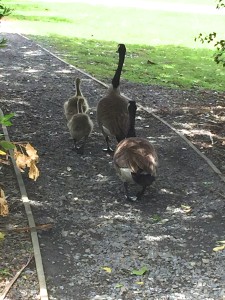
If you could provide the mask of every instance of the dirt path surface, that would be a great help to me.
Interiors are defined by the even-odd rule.
[[[1,107],[4,113],[15,112],[14,125],[8,129],[12,141],[30,141],[38,150],[40,157],[39,167],[41,175],[37,182],[32,182],[24,176],[25,183],[37,224],[53,223],[52,230],[38,232],[50,300],[98,300],[186,299],[225,300],[225,251],[213,252],[216,242],[225,239],[225,185],[212,170],[183,140],[167,127],[140,108],[137,113],[137,134],[147,138],[154,143],[158,153],[160,163],[157,180],[153,186],[149,188],[141,202],[129,203],[125,201],[122,185],[112,166],[112,157],[103,154],[104,140],[96,124],[96,105],[99,98],[104,95],[106,89],[97,83],[51,55],[32,42],[16,34],[6,34],[8,41],[8,47],[1,50]],[[213,104],[217,108],[225,98],[221,95],[211,92],[181,91],[149,86],[136,85],[121,81],[121,91],[141,104],[158,110],[166,120],[177,123],[177,128],[184,130],[184,124],[198,124],[202,117],[197,112],[197,108],[210,106],[211,110],[202,111],[210,118]],[[85,155],[81,156],[74,153],[62,109],[64,101],[73,94],[73,83],[76,76],[82,77],[82,89],[89,102],[91,109],[91,115],[95,128],[87,144]],[[25,261],[30,250],[29,234],[25,232],[21,235],[9,232],[2,243],[2,268],[10,268],[11,274]],[[8,167],[3,167],[1,176],[8,198],[11,215],[1,220],[1,227],[10,224],[21,226],[26,225],[26,219],[19,196],[16,179]],[[12,288],[7,299],[38,299],[38,286],[34,262]],[[215,155],[214,163],[223,171],[224,165],[222,150],[220,155]],[[142,275],[130,274],[135,270],[140,270],[144,266],[148,271]],[[223,138],[212,135],[213,142],[218,139],[217,144],[222,148]],[[204,142],[202,138],[197,141],[197,145]],[[211,139],[205,142],[213,147]],[[212,148],[206,146],[205,152]]]

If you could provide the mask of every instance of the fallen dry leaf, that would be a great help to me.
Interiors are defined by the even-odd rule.
[[[119,284],[116,284],[115,288],[116,286],[116,288],[120,288],[124,286],[124,284],[117,283]]]
[[[225,245],[220,245],[222,246],[218,246],[214,248],[213,247],[213,251],[217,252],[218,251],[224,250],[225,249]]]
[[[4,239],[5,235],[4,233],[0,232],[0,240],[3,239]]]
[[[181,205],[181,209],[186,213],[190,213],[192,210],[192,208],[190,206],[186,205]]]
[[[36,165],[39,159],[39,156],[37,155],[37,151],[29,144],[30,143],[24,144],[19,143],[15,145],[17,146],[14,150],[14,156],[17,166],[20,170],[23,173],[25,168],[29,168],[29,175],[28,173],[29,178],[35,181],[36,181],[39,176],[40,175],[39,170]],[[19,151],[18,149],[19,147]]]
[[[136,281],[138,282],[134,282],[139,285],[144,285],[144,282],[140,281]]]
[[[17,167],[19,168],[22,173],[27,166],[28,160],[30,161],[29,157],[17,150],[16,151],[16,147],[14,151],[14,156],[16,163]]]
[[[103,267],[101,268],[107,272],[107,273],[111,273],[112,271],[113,270],[109,267]]]
[[[37,150],[35,149],[28,143],[25,147],[27,154],[31,159],[32,160],[37,162],[39,157],[37,154]]]
[[[36,181],[39,176],[39,174],[40,174],[38,169],[34,161],[31,161],[30,165],[29,174],[29,178],[35,181]]]
[[[224,250],[225,248],[225,240],[221,240],[223,241],[217,241],[218,244],[222,244],[221,245],[217,245],[217,246],[213,248],[213,251],[217,252],[218,251]]]
[[[5,156],[6,154],[7,153],[1,150],[0,151],[0,155],[1,155]]]
[[[9,212],[8,207],[8,206],[5,196],[4,192],[1,188],[0,191],[0,216],[7,216]]]

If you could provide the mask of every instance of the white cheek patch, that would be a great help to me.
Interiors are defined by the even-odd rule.
[[[128,168],[121,168],[119,169],[120,173],[120,176],[122,181],[125,182],[134,182],[133,179],[131,172],[132,171]]]

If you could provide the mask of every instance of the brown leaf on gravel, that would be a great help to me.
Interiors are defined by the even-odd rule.
[[[15,148],[14,153],[14,159],[15,157],[17,167],[19,168],[22,173],[27,166],[28,162],[28,160],[30,160],[27,156],[19,151]]]
[[[7,216],[9,212],[8,207],[8,206],[5,196],[4,192],[1,188],[0,191],[0,216]]]
[[[29,178],[35,181],[36,181],[39,176],[39,174],[40,174],[38,169],[34,161],[32,160],[31,160],[29,172]]]
[[[24,172],[24,169],[29,168],[29,178],[35,181],[36,181],[39,176],[40,175],[39,170],[36,165],[39,159],[39,157],[37,154],[37,150],[32,146],[28,143],[26,144],[18,143],[17,145],[16,143],[16,147],[14,150],[14,156],[17,166],[20,170],[22,172]],[[18,149],[19,147],[19,151]]]
[[[37,150],[28,143],[25,147],[27,154],[30,158],[32,160],[38,162],[39,156],[37,154]]]

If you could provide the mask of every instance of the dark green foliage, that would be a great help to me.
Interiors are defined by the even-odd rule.
[[[0,5],[0,19],[1,19],[6,16],[10,15],[12,11],[11,9],[1,4]]]
[[[0,3],[0,20],[4,17],[10,15],[12,11],[13,10],[9,8]],[[7,46],[6,45],[6,39],[4,38],[0,38],[0,48],[3,47]]]
[[[216,49],[216,51],[214,55],[214,60],[217,64],[221,63],[225,68],[225,40],[223,39],[219,40],[218,38],[217,40],[217,34],[216,32],[212,32],[207,35],[204,36],[201,32],[198,37],[195,38],[195,41],[200,40],[200,41],[202,44],[206,42],[209,43],[214,43],[213,45]],[[217,0],[217,3],[216,8],[219,9],[225,6],[224,0]]]
[[[6,150],[7,151],[11,149],[14,149],[15,147],[12,143],[4,140],[4,134],[0,134],[0,155],[4,154]],[[10,120],[14,115],[14,113],[12,113],[2,116],[0,116],[0,125],[9,126],[13,125],[12,124]]]
[[[0,115],[0,124],[4,125],[5,126],[11,126],[12,124],[10,120],[15,114],[13,113],[9,113],[11,114],[4,115],[2,118]]]
[[[5,47],[7,42],[8,41],[4,38],[3,37],[0,41],[0,48],[3,47]]]
[[[223,0],[217,0],[217,3],[216,8],[218,9],[224,7],[225,7],[225,2],[224,4]]]

